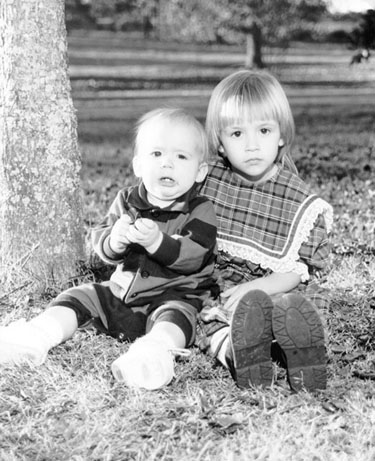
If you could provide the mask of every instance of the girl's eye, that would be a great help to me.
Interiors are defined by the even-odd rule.
[[[232,134],[232,136],[237,138],[241,136],[241,131],[237,130],[238,131],[234,131]]]
[[[151,154],[151,156],[156,157],[160,157],[162,155],[160,151],[152,151]]]
[[[262,134],[266,134],[270,133],[270,129],[268,128],[261,128],[260,131]]]

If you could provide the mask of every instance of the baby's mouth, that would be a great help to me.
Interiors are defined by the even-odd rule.
[[[175,180],[173,178],[169,177],[161,177],[160,180],[162,183],[171,185],[175,183]]]

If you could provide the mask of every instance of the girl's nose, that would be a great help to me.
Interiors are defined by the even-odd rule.
[[[248,133],[246,136],[246,149],[251,150],[257,149],[258,147],[258,143],[257,136],[253,133]]]

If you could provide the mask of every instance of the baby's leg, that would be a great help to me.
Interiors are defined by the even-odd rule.
[[[129,387],[138,387],[152,390],[160,388],[170,383],[174,376],[174,355],[180,350],[193,343],[195,328],[195,309],[186,303],[173,301],[159,307],[152,315],[148,327],[148,332],[132,344],[127,352],[119,357],[112,365],[112,371],[116,379],[121,382],[125,382]]]
[[[14,364],[28,362],[38,365],[42,364],[45,360],[50,349],[71,337],[78,327],[76,314],[72,309],[61,306],[48,308],[48,309],[27,323],[24,319],[11,323],[8,327],[0,327],[0,364]]]
[[[88,320],[92,318],[94,309],[89,306],[95,305],[95,291],[90,284],[69,289],[59,295],[50,305],[46,310],[29,321],[23,319],[16,321],[5,327],[0,327],[0,364],[15,364],[29,362],[38,365],[43,364],[50,349],[72,337],[77,328]]]

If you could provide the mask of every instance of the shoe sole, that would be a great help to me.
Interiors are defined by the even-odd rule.
[[[325,339],[324,328],[319,313],[313,304],[302,296],[298,294],[286,294],[275,305],[272,312],[272,327],[274,336],[280,346],[285,354],[286,358],[288,382],[293,390],[298,391],[302,389],[309,391],[313,391],[326,388],[327,382],[327,357],[325,345]]]
[[[242,297],[234,311],[230,327],[230,341],[233,352],[233,358],[235,373],[234,379],[239,387],[246,388],[253,386],[259,386],[266,387],[271,385],[273,378],[273,369],[271,359],[272,325],[272,312],[273,304],[271,298],[266,294],[259,290],[253,290]]]

